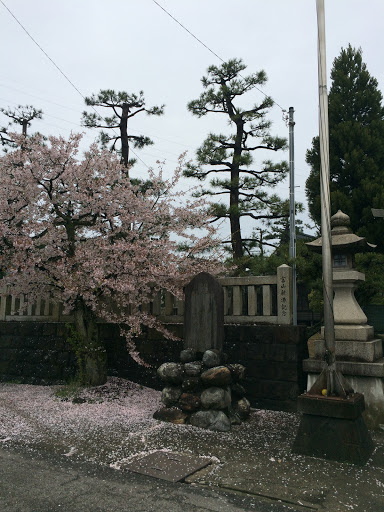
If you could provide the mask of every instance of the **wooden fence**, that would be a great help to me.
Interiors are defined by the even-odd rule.
[[[280,265],[275,276],[224,277],[218,279],[224,290],[224,324],[279,324],[288,325],[292,324],[292,268],[286,265]],[[0,321],[15,321],[70,322],[74,319],[69,315],[63,315],[61,304],[39,299],[33,304],[25,302],[25,297],[8,295],[4,289],[0,295]],[[168,292],[163,292],[158,295],[150,306],[150,312],[156,316],[164,323],[182,323],[184,315],[184,301],[178,299]]]

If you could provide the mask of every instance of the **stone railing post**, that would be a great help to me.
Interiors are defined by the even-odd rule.
[[[293,322],[293,314],[292,291],[292,268],[285,263],[277,268],[277,303],[278,323],[285,325],[291,325]]]
[[[233,304],[233,314],[234,316],[238,316],[242,315],[242,298],[241,287],[239,286],[233,286],[233,298],[232,296]]]
[[[1,289],[0,294],[0,320],[3,321],[6,319],[6,315],[7,295],[7,289],[4,285]]]

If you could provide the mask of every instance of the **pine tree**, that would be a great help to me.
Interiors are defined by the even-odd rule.
[[[133,135],[128,133],[128,120],[140,113],[144,112],[148,115],[162,115],[164,110],[164,105],[147,108],[145,104],[144,92],[140,90],[139,94],[123,92],[117,92],[109,90],[101,90],[97,95],[93,95],[85,98],[86,105],[93,107],[103,107],[111,110],[111,116],[103,117],[95,111],[90,113],[85,111],[83,112],[82,123],[85,127],[106,129],[110,132],[102,131],[100,135],[100,141],[103,147],[112,142],[110,149],[115,151],[117,141],[121,140],[121,161],[125,168],[134,164],[135,160],[129,160],[129,142],[132,141],[134,148],[142,148],[154,143],[150,138],[143,135]]]
[[[11,120],[9,123],[8,127],[0,127],[0,142],[2,146],[11,147],[13,146],[13,140],[9,137],[8,133],[10,128],[12,124],[18,124],[22,126],[22,134],[27,137],[27,130],[30,125],[33,119],[42,119],[43,112],[41,109],[37,109],[31,105],[19,105],[13,109],[9,108],[5,109],[0,107],[0,111]],[[8,149],[4,148],[4,152]]]
[[[269,194],[266,189],[274,187],[286,177],[287,162],[274,163],[267,159],[257,168],[252,167],[253,161],[252,153],[258,149],[276,151],[286,148],[286,139],[270,135],[271,124],[266,118],[267,113],[273,105],[273,100],[266,96],[261,103],[255,104],[248,108],[244,108],[239,105],[244,103],[244,96],[249,92],[265,84],[267,80],[265,72],[261,71],[244,77],[240,74],[247,68],[239,58],[223,63],[220,67],[210,66],[202,80],[204,91],[199,98],[190,102],[188,108],[194,116],[201,117],[209,113],[224,114],[233,129],[231,134],[209,134],[197,152],[197,164],[190,164],[184,174],[188,177],[193,177],[203,181],[214,173],[215,177],[210,181],[211,189],[202,190],[201,195],[212,196],[229,196],[229,203],[217,202],[211,203],[211,211],[216,220],[229,219],[231,234],[231,244],[233,256],[237,261],[244,256],[244,252],[257,242],[255,232],[251,239],[245,240],[241,232],[241,218],[248,217],[260,222],[287,216],[284,204],[276,194]]]
[[[340,209],[350,216],[352,230],[361,236],[366,236],[370,242],[378,244],[380,249],[384,250],[384,222],[373,218],[370,208],[384,208],[384,109],[382,105],[382,96],[376,79],[370,75],[362,58],[362,50],[353,48],[349,44],[334,61],[331,73],[332,85],[329,92],[330,174],[331,203],[332,215]],[[307,151],[306,160],[311,168],[310,175],[306,183],[306,190],[311,218],[320,225],[320,168],[319,137],[314,137],[311,149]]]

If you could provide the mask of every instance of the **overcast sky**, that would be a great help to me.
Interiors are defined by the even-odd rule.
[[[71,131],[83,131],[80,125],[81,113],[85,107],[81,96],[30,38],[7,9],[11,12],[81,93],[86,96],[105,88],[131,92],[143,90],[149,106],[165,104],[165,114],[161,117],[136,116],[130,123],[131,133],[142,133],[153,138],[155,145],[136,152],[140,160],[131,175],[145,177],[145,166],[155,166],[156,160],[166,160],[167,169],[174,168],[179,154],[187,149],[191,158],[210,130],[219,132],[225,129],[220,115],[213,114],[201,119],[193,117],[186,109],[187,102],[198,97],[202,91],[200,80],[209,65],[222,62],[178,24],[152,0],[0,0],[1,65],[0,70],[0,107],[31,104],[44,111],[44,119],[33,123],[32,129],[48,134],[68,136]],[[317,44],[316,0],[158,0],[159,4],[222,59],[241,58],[248,67],[244,74],[265,70],[269,79],[263,90],[284,109],[295,108],[295,142],[296,200],[305,202],[305,181],[309,173],[304,156],[318,130]],[[329,71],[335,58],[348,43],[361,48],[370,73],[377,78],[382,92],[384,81],[383,53],[384,49],[384,0],[325,0],[327,52],[327,67]],[[271,110],[272,134],[288,137],[288,129],[282,118],[282,109],[277,105]],[[249,97],[249,105],[262,100],[262,94],[255,90]],[[86,130],[85,142],[89,144],[97,137],[96,130]],[[288,197],[288,182],[276,189],[282,197]],[[288,153],[280,153],[274,159],[288,159]],[[0,117],[0,125],[6,125],[6,118]],[[266,157],[260,154],[256,162]]]

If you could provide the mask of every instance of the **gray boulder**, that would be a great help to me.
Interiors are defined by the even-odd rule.
[[[201,401],[199,397],[199,396],[189,393],[183,393],[180,398],[178,404],[180,408],[184,411],[189,412],[193,412],[199,409],[201,405]]]
[[[183,363],[188,363],[196,360],[196,354],[195,350],[191,349],[192,348],[188,348],[183,350],[182,350],[180,354],[180,361]]]
[[[173,408],[162,408],[158,410],[154,413],[153,418],[157,420],[169,422],[176,424],[184,424],[189,415],[174,406]]]
[[[234,411],[232,407],[229,407],[228,412],[228,414],[231,425],[240,425],[242,422],[240,416]]]
[[[183,391],[193,392],[194,391],[198,391],[201,386],[201,381],[199,377],[192,377],[186,376],[183,381],[182,386]]]
[[[200,376],[201,371],[202,367],[202,363],[197,361],[193,361],[195,362],[189,362],[184,364],[184,368],[186,376],[192,376],[190,377]]]
[[[178,363],[174,363],[170,362],[171,363],[165,363],[160,366],[157,371],[159,378],[165,382],[173,384],[181,384],[184,376],[184,368],[182,364]]]
[[[210,368],[218,366],[222,363],[222,356],[219,350],[215,349],[209,349],[204,352],[202,360],[205,367]]]
[[[232,394],[236,396],[239,399],[244,397],[246,393],[245,389],[240,383],[236,382],[231,385]]]
[[[178,401],[182,393],[182,389],[179,387],[171,386],[167,386],[163,388],[162,393],[161,399],[164,405],[166,406],[170,406],[175,405]]]
[[[233,381],[238,382],[238,381],[242,381],[244,378],[246,369],[243,365],[235,363],[237,364],[228,364],[227,367],[230,371],[232,376]]]
[[[224,409],[230,406],[231,402],[231,397],[230,393],[222,388],[216,387],[210,387],[202,392],[201,397],[201,403],[204,409],[216,409],[214,410]]]
[[[206,387],[211,386],[228,386],[231,382],[231,372],[227,367],[223,366],[218,366],[205,371],[201,374],[201,378],[203,383]]]
[[[205,411],[199,411],[191,415],[190,420],[190,424],[197,427],[211,430],[215,431],[226,432],[230,431],[231,425],[229,418],[221,411],[213,410],[209,410]]]
[[[234,413],[238,415],[240,419],[244,420],[248,418],[250,414],[250,402],[244,397],[238,401],[233,403],[232,405]]]

